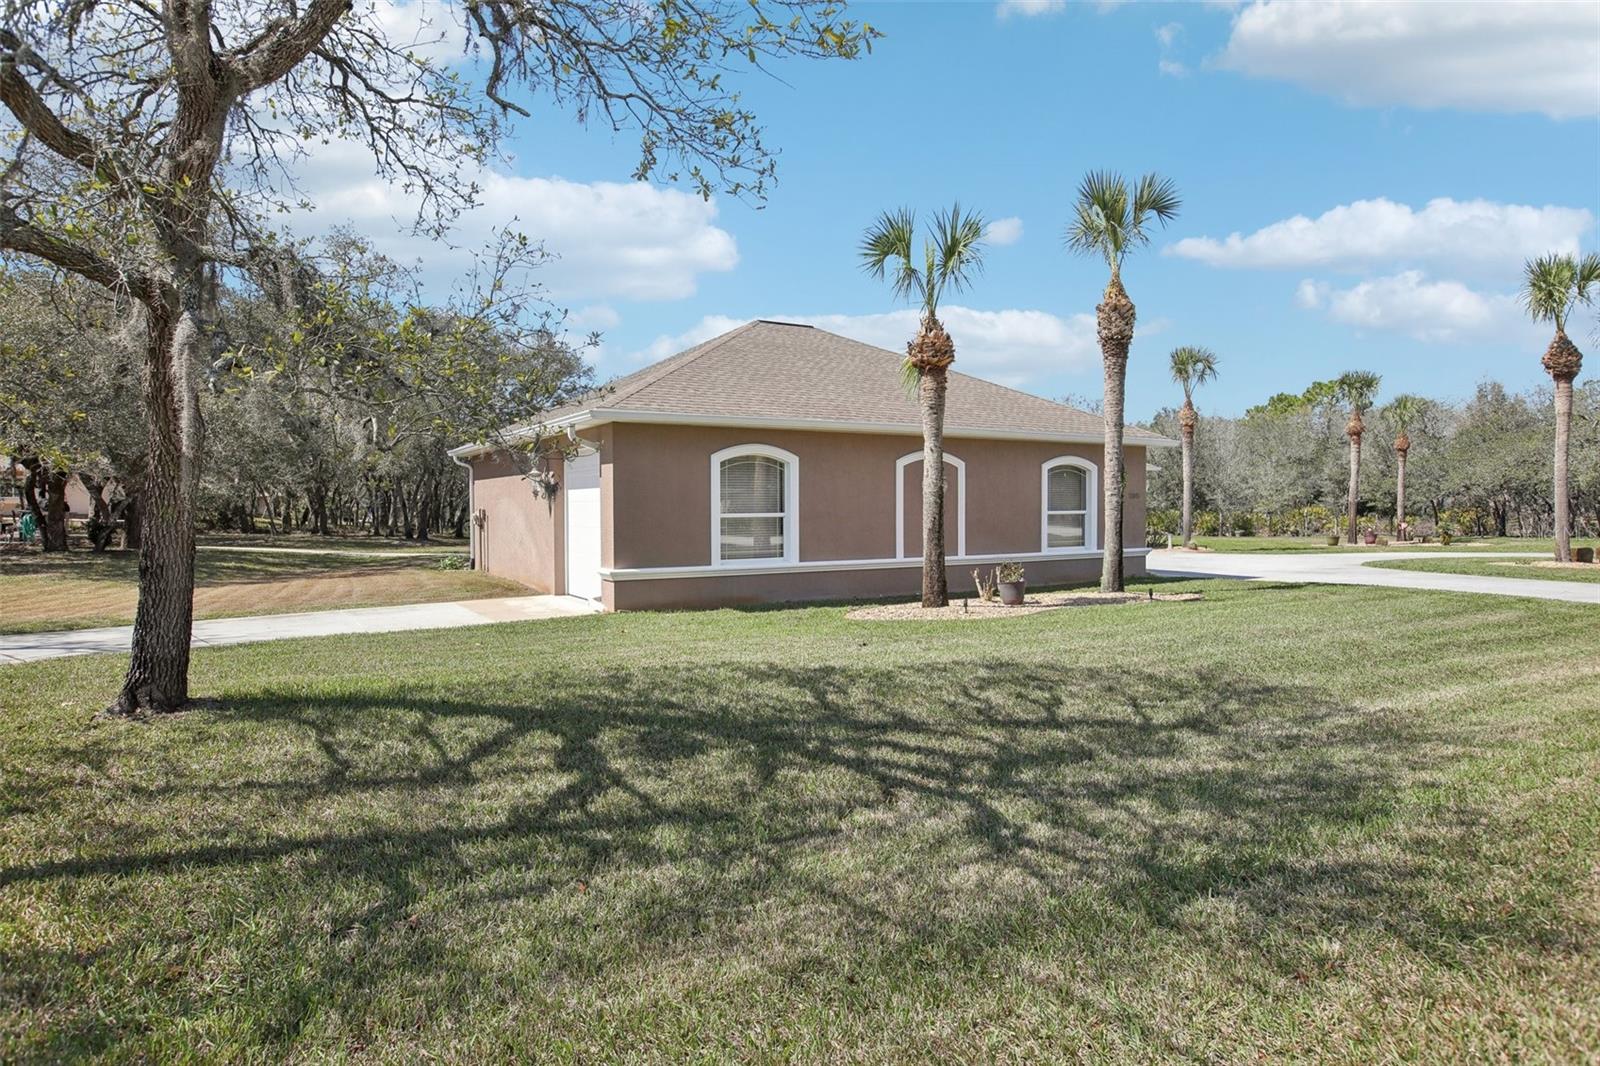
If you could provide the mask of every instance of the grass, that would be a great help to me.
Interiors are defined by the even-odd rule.
[[[1439,558],[1431,559],[1376,561],[1364,565],[1389,569],[1462,574],[1478,576],[1600,583],[1600,566],[1591,564],[1576,568],[1536,565],[1546,560],[1524,559],[1482,559]]]
[[[422,553],[467,552],[469,548],[467,540],[444,537],[437,537],[424,542],[393,538],[358,536],[323,536],[307,533],[273,534],[203,533],[197,538],[202,546],[293,548],[322,551],[383,552],[405,551]]]
[[[528,594],[524,586],[476,572],[439,570],[433,557],[358,558],[352,556],[202,551],[197,552],[196,618],[214,618]],[[0,633],[22,633],[130,624],[137,604],[138,554],[118,551],[97,555],[79,551],[54,556],[13,550],[0,555]]]
[[[0,668],[7,734],[0,761],[0,1061],[303,1060],[1303,1061],[1584,1061],[1600,1043],[1600,801],[1600,660],[1552,652],[1591,641],[1590,607],[1427,592],[1212,582],[1200,603],[1084,608],[987,623],[848,623],[842,607],[589,617],[472,629],[199,649],[193,668],[201,710],[143,724],[90,719],[116,686],[122,662],[109,656]]]
[[[1448,547],[1438,546],[1435,538],[1435,546],[1415,545],[1409,548],[1395,545],[1328,545],[1325,537],[1258,536],[1254,537],[1206,537],[1196,536],[1193,541],[1199,546],[1213,551],[1233,553],[1264,552],[1369,552],[1401,550],[1414,550],[1421,556],[1431,551],[1476,550],[1510,552],[1553,552],[1554,543],[1552,538],[1483,537],[1479,538],[1455,537]],[[1572,541],[1574,547],[1596,544],[1600,542],[1578,538]]]

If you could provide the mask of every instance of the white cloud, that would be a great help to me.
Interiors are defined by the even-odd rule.
[[[1177,22],[1171,22],[1158,27],[1155,33],[1162,48],[1170,48],[1184,35],[1184,28],[1182,24]]]
[[[986,225],[984,237],[989,243],[1002,246],[1016,244],[1022,237],[1024,229],[1022,221],[1019,217],[1013,216],[994,220]]]
[[[1017,309],[990,311],[952,305],[941,308],[940,317],[957,345],[957,370],[1014,387],[1025,387],[1030,381],[1055,374],[1080,372],[1095,365],[1100,357],[1093,314],[1081,313],[1064,318],[1045,311]],[[916,334],[919,313],[911,308],[878,314],[852,315],[827,314],[763,315],[781,321],[802,322],[896,352],[903,352],[906,342]],[[635,367],[676,353],[736,327],[746,321],[713,314],[705,317],[684,333],[660,336],[628,359]]]
[[[386,39],[436,64],[447,65],[464,60],[466,55],[466,31],[458,17],[448,4],[434,0],[414,0],[410,3],[400,4],[387,0],[367,0],[359,6],[369,9]]]
[[[997,16],[1003,20],[1014,16],[1029,17],[1057,13],[1067,8],[1066,0],[1000,0],[996,7]]]
[[[1223,239],[1196,237],[1182,239],[1164,250],[1168,253],[1222,267],[1273,268],[1317,266],[1348,268],[1381,262],[1417,262],[1517,264],[1524,258],[1550,252],[1577,252],[1581,235],[1593,228],[1595,219],[1588,209],[1504,204],[1484,200],[1462,201],[1436,198],[1420,210],[1382,198],[1338,206],[1313,219],[1300,215],[1271,224],[1247,236],[1236,232]]]
[[[1400,332],[1424,341],[1444,341],[1509,335],[1526,325],[1515,295],[1478,292],[1456,280],[1431,280],[1420,271],[1412,270],[1366,280],[1347,288],[1337,288],[1321,281],[1303,280],[1297,288],[1296,301],[1304,309],[1324,311],[1331,319],[1360,328]]]
[[[1424,108],[1452,107],[1495,112],[1539,112],[1558,119],[1600,114],[1597,73],[1600,69],[1600,12],[1589,2],[1444,3],[1425,0],[1352,0],[1348,2],[1313,2],[1309,0],[1260,0],[1237,12],[1229,41],[1214,64],[1250,76],[1284,80],[1361,105],[1403,105]]]
[[[571,328],[589,330],[605,330],[615,328],[621,321],[620,316],[615,309],[607,305],[599,304],[582,307],[569,312],[565,320],[565,325]]]
[[[716,225],[717,204],[680,190],[643,183],[575,182],[556,177],[524,177],[492,169],[466,174],[479,185],[481,205],[461,216],[443,242],[411,232],[420,201],[414,192],[373,175],[370,157],[359,146],[339,142],[321,147],[300,168],[300,181],[315,209],[294,227],[303,234],[324,233],[337,226],[348,226],[372,240],[378,250],[404,263],[420,262],[428,279],[447,284],[470,270],[472,251],[484,248],[497,228],[508,228],[543,243],[557,257],[537,273],[557,300],[577,301],[601,299],[672,300],[694,295],[700,274],[732,270],[740,260],[734,236]]]
[[[1181,78],[1187,76],[1189,71],[1186,65],[1179,61],[1163,58],[1158,61],[1158,72],[1165,76]]]

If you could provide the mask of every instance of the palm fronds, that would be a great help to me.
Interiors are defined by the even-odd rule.
[[[1600,254],[1592,253],[1581,258],[1551,253],[1526,262],[1524,269],[1524,283],[1519,298],[1535,322],[1549,322],[1564,332],[1568,315],[1575,306],[1593,304],[1595,290],[1600,290]]]
[[[1401,394],[1393,398],[1384,409],[1384,415],[1399,433],[1408,433],[1410,428],[1419,424],[1424,418],[1429,402],[1422,397],[1411,394]]]
[[[1171,378],[1182,386],[1186,400],[1192,402],[1193,389],[1216,378],[1218,357],[1207,348],[1196,346],[1181,346],[1170,353]]]
[[[1065,236],[1068,247],[1075,252],[1102,256],[1116,274],[1128,252],[1150,242],[1149,224],[1154,219],[1164,224],[1178,214],[1181,202],[1176,186],[1171,180],[1152,173],[1143,176],[1131,187],[1122,175],[1108,171],[1091,171],[1084,178],[1078,190],[1073,219],[1068,224]]]
[[[1360,371],[1348,371],[1340,376],[1335,383],[1338,398],[1354,413],[1365,413],[1373,406],[1381,383],[1381,377],[1375,373]]]
[[[936,214],[924,241],[920,258],[915,252],[916,216],[909,208],[881,214],[865,234],[859,252],[863,268],[875,279],[890,278],[895,297],[919,304],[924,317],[935,316],[943,293],[964,291],[983,268],[984,220],[977,212],[964,212],[958,203]]]

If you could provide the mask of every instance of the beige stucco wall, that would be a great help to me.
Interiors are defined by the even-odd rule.
[[[895,558],[895,483],[897,459],[920,450],[920,437],[610,423],[584,435],[601,452],[602,566],[618,569],[708,565],[711,561],[711,454],[736,445],[763,444],[793,452],[799,459],[799,560],[805,562]],[[960,439],[947,440],[947,452],[966,462],[966,550],[969,555],[1026,555],[1040,552],[1040,472],[1043,462],[1068,454],[1102,465],[1099,445]],[[486,525],[474,531],[474,552],[478,567],[543,592],[565,592],[563,493],[547,500],[536,497],[508,459],[474,459],[474,507],[487,511]],[[921,577],[915,565],[857,570],[603,581],[603,602],[608,609],[632,609],[915,594]],[[1128,448],[1125,546],[1143,548],[1145,513],[1145,449]],[[1098,558],[1028,560],[1028,580],[1034,585],[1093,579],[1099,572]],[[920,551],[920,459],[903,468],[906,555]],[[953,467],[948,467],[947,554],[957,555],[959,491]],[[972,579],[959,562],[949,571],[952,590],[966,590]],[[1144,573],[1143,557],[1126,560],[1129,575]],[[560,459],[547,460],[560,478]],[[1105,540],[1101,514],[1098,541]]]
[[[564,593],[564,571],[560,541],[565,519],[560,492],[550,499],[539,497],[507,457],[492,455],[472,460],[473,508],[486,511],[486,520],[480,528],[473,522],[473,551],[475,568],[518,582],[537,592]],[[553,457],[542,462],[560,478],[561,459]]]
[[[919,437],[614,423],[607,428],[602,481],[608,486],[606,520],[611,537],[606,565],[619,569],[710,564],[711,454],[737,444],[765,444],[794,453],[799,459],[799,559],[803,561],[895,558],[895,479],[897,459],[920,448]],[[947,452],[966,462],[968,555],[1039,552],[1040,548],[1040,473],[1043,462],[1067,454],[1102,465],[1101,446],[956,438],[947,441]],[[1143,548],[1145,512],[1144,448],[1128,448],[1124,545]],[[907,550],[920,548],[920,460],[906,472]],[[956,553],[956,518],[952,512],[947,525],[947,553]],[[953,504],[960,499],[952,484],[947,491]],[[1102,515],[1098,540],[1104,542]]]

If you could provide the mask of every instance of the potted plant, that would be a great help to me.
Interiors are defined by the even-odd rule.
[[[1014,562],[1005,562],[995,568],[995,577],[998,591],[1002,604],[1008,606],[1016,606],[1024,603],[1026,588],[1024,567]]]
[[[1338,547],[1341,541],[1341,535],[1336,524],[1328,526],[1326,531],[1327,543],[1328,547]]]

